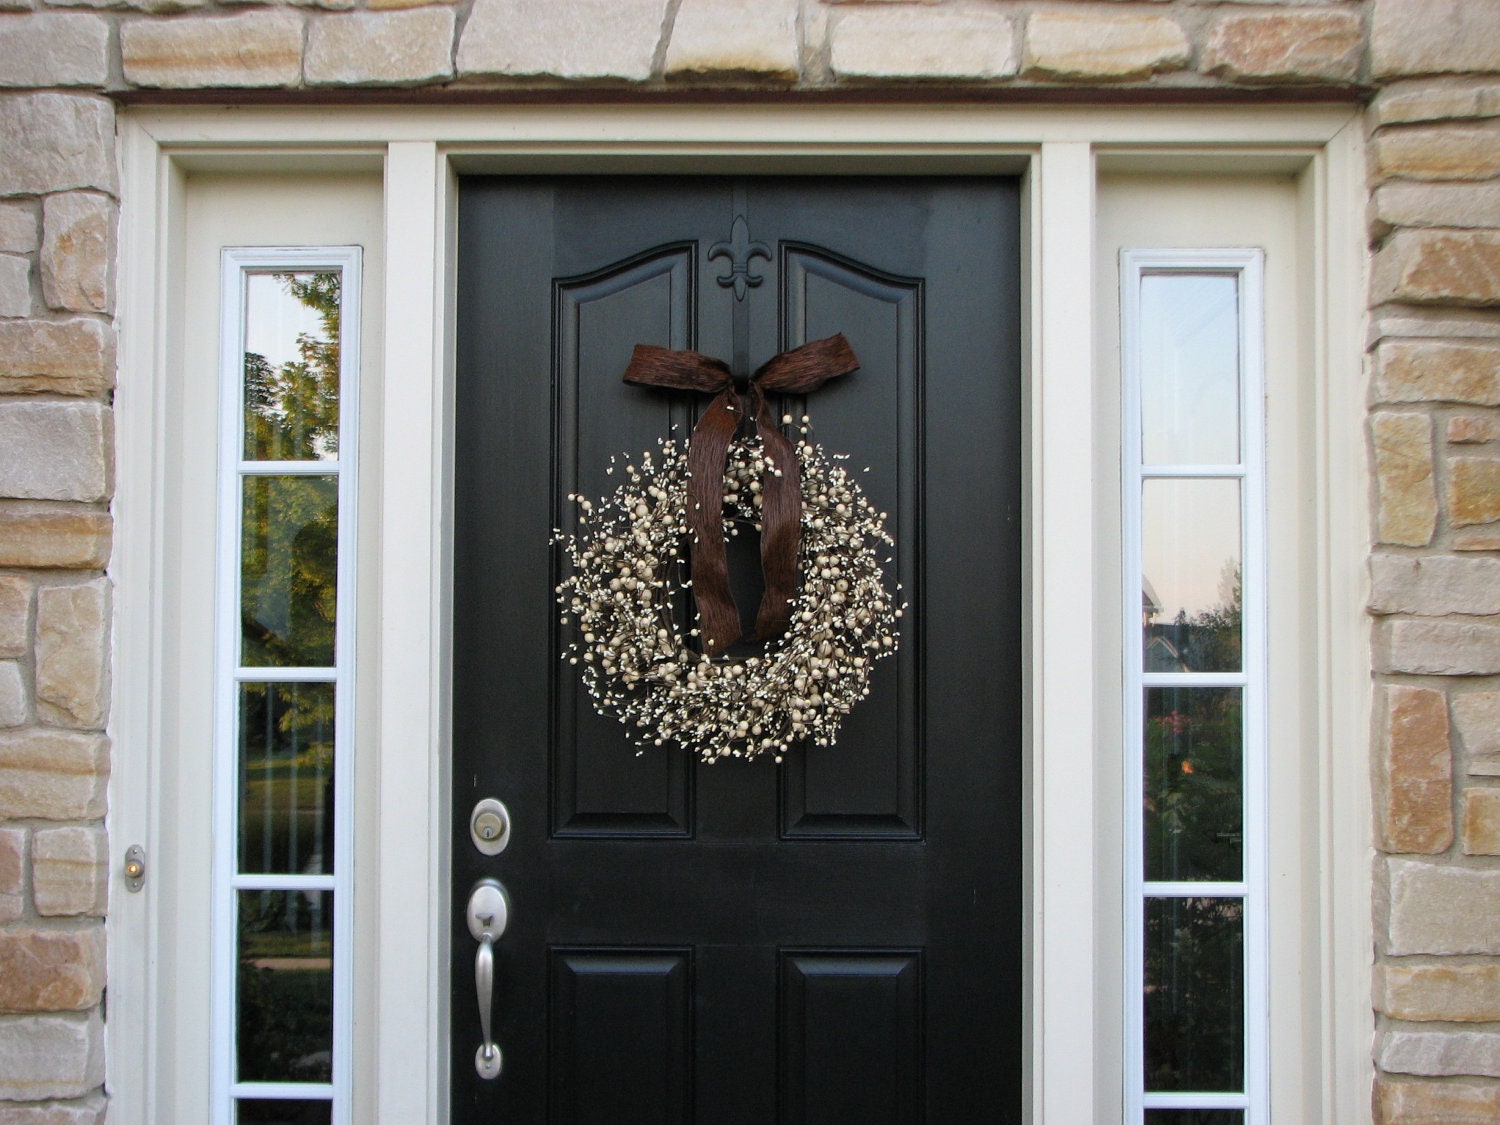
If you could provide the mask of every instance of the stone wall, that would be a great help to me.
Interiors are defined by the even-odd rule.
[[[1500,1121],[1500,688],[1500,4],[1492,0],[954,0],[849,3],[791,0],[0,0],[0,1125],[100,1121],[107,867],[119,865],[104,836],[108,720],[115,232],[119,205],[113,130],[117,103],[158,99],[320,101],[537,97],[537,90],[659,100],[691,90],[814,98],[866,92],[1149,101],[1370,96],[1371,402],[1373,620],[1378,689],[1371,763],[1377,789],[1377,1078],[1373,1114],[1388,1125]]]

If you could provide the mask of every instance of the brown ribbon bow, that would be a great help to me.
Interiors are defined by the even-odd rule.
[[[726,454],[741,421],[738,390],[729,367],[720,360],[692,351],[637,344],[623,378],[628,383],[716,394],[693,430],[689,451],[690,548],[691,574],[705,653],[714,657],[739,639],[743,629],[730,586],[722,519]],[[795,592],[801,507],[800,476],[795,449],[777,427],[766,397],[768,393],[808,394],[827,381],[858,369],[858,360],[842,333],[778,354],[753,373],[748,382],[748,413],[754,418],[768,460],[781,474],[767,473],[762,481],[762,520],[761,557],[765,591],[757,614],[755,638],[763,640],[781,634],[789,623],[790,601]]]

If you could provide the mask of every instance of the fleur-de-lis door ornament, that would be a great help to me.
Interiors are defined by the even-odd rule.
[[[739,213],[733,222],[730,240],[716,242],[709,248],[708,259],[729,258],[730,272],[717,278],[718,284],[725,288],[733,288],[736,301],[745,301],[747,287],[758,287],[764,282],[764,276],[750,273],[751,262],[757,257],[769,262],[773,260],[773,254],[765,244],[750,240],[747,220]]]

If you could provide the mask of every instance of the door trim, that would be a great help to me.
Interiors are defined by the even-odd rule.
[[[1110,771],[1079,769],[1099,742],[1108,677],[1077,674],[1115,646],[1092,601],[1118,565],[1097,519],[1102,487],[1092,458],[1079,455],[1079,419],[1093,419],[1092,301],[1094,258],[1091,215],[1098,166],[1277,172],[1302,177],[1311,195],[1307,236],[1320,264],[1313,321],[1320,407],[1313,441],[1319,482],[1318,649],[1319,838],[1328,850],[1316,904],[1318,1063],[1327,1122],[1361,1120],[1368,1104],[1370,895],[1366,756],[1332,751],[1366,744],[1369,657],[1361,585],[1366,546],[1361,360],[1364,295],[1362,124],[1352,107],[650,106],[370,109],[132,109],[121,113],[123,184],[118,529],[112,575],[117,583],[112,848],[142,841],[151,855],[171,800],[154,792],[161,771],[154,733],[174,688],[162,654],[160,569],[171,548],[174,521],[162,512],[164,393],[176,358],[165,325],[180,278],[182,192],[190,172],[385,170],[387,273],[379,465],[379,708],[369,760],[378,779],[379,841],[357,870],[356,916],[370,920],[357,951],[374,983],[369,1055],[355,1059],[356,1072],[374,1074],[372,1109],[381,1121],[443,1121],[446,1114],[446,754],[448,634],[455,203],[457,171],[664,171],[1025,172],[1027,436],[1027,712],[1027,1108],[1030,1121],[1109,1121],[1119,1116],[1117,1003],[1110,951],[1119,944],[1114,835],[1089,814]],[[172,1066],[153,1048],[175,1016],[157,966],[173,906],[116,889],[110,920],[110,1087],[119,1121],[167,1119]],[[1093,1073],[1075,1065],[1084,1044],[1095,1046]]]

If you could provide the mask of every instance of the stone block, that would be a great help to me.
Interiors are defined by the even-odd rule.
[[[1455,526],[1489,523],[1500,520],[1500,459],[1473,457],[1455,457],[1450,461],[1446,495],[1449,522]]]
[[[19,255],[0,254],[0,318],[29,317],[32,308],[30,286],[30,265],[28,259]]]
[[[1482,616],[1500,613],[1500,559],[1376,554],[1370,560],[1372,586],[1369,608],[1375,614],[1403,613],[1424,616],[1459,614]]]
[[[22,731],[0,731],[0,819],[33,818],[47,820],[98,819],[104,815],[106,786],[109,769],[107,740],[102,734],[33,727]]]
[[[1389,924],[1387,930],[1387,953],[1396,956],[1423,954],[1500,954],[1500,870],[1471,869],[1393,857],[1386,861],[1389,875]],[[1452,1073],[1486,1073],[1481,1071],[1458,1071]]]
[[[1451,540],[1451,546],[1456,551],[1493,551],[1500,550],[1500,527],[1491,527],[1456,532]]]
[[[1388,340],[1381,343],[1376,353],[1375,398],[1381,402],[1447,401],[1481,405],[1500,405],[1500,341],[1398,340]]]
[[[367,0],[366,7],[374,11],[404,9],[428,6],[435,3],[457,5],[461,0]],[[323,8],[352,8],[355,0],[297,0],[297,2],[310,3]]]
[[[113,385],[115,366],[115,333],[110,325],[95,319],[74,318],[61,321],[26,320],[0,323],[0,392],[12,394],[42,392],[70,395],[96,396]]]
[[[1356,79],[1365,39],[1359,17],[1351,12],[1320,10],[1286,10],[1282,11],[1223,15],[1213,25],[1201,64],[1203,71],[1239,81],[1326,82],[1348,83]]]
[[[32,896],[38,914],[45,916],[104,916],[106,912],[108,888],[108,854],[107,835],[102,829],[88,826],[69,826],[53,829],[40,829],[35,832],[32,843]]]
[[[0,201],[0,252],[19,254],[28,254],[37,250],[39,243],[36,207],[29,201]]]
[[[24,876],[26,861],[26,830],[21,828],[0,828],[0,923],[8,923],[20,918],[24,910]]]
[[[0,151],[7,155],[0,163],[0,195],[40,194],[88,187],[117,195],[117,177],[114,146],[115,126],[113,104],[98,97],[47,92],[0,96]]]
[[[1467,1082],[1435,1082],[1383,1076],[1377,1077],[1375,1106],[1379,1125],[1491,1125],[1500,1119],[1500,1084]]]
[[[1377,528],[1379,542],[1411,546],[1424,546],[1431,541],[1436,527],[1437,499],[1433,475],[1431,431],[1429,418],[1424,414],[1380,412],[1372,416],[1370,422],[1374,455],[1377,492]]]
[[[14,661],[0,661],[0,728],[18,727],[26,723],[28,717],[25,685],[19,664]]]
[[[1435,74],[1480,73],[1500,71],[1500,5],[1470,0],[1376,0],[1373,6],[1370,48],[1374,77],[1381,78]]]
[[[1500,438],[1500,417],[1489,415],[1456,415],[1446,419],[1445,438],[1451,444],[1483,444]]]
[[[0,23],[0,87],[59,87],[82,86],[103,87],[108,79],[108,49],[109,27],[105,20],[94,14],[50,11],[4,18]]]
[[[1371,122],[1374,127],[1396,124],[1449,120],[1481,119],[1500,117],[1500,83],[1466,80],[1461,84],[1445,84],[1434,82],[1387,87],[1378,93],[1371,107]]]
[[[97,1005],[103,992],[105,943],[102,927],[93,926],[82,930],[0,930],[0,1011],[17,1012],[82,1011]]]
[[[294,86],[301,80],[303,16],[279,7],[225,17],[199,16],[166,20],[128,20],[121,25],[121,50],[125,80],[133,86],[156,88],[245,88]]]
[[[86,569],[97,570],[107,565],[112,549],[112,519],[108,511],[72,504],[50,504],[0,500],[0,566],[35,568]]]
[[[1485,180],[1500,172],[1500,129],[1492,126],[1425,126],[1381,130],[1372,140],[1369,151],[1372,175],[1379,180],[1398,178],[1421,180]]]
[[[1015,25],[1005,13],[988,9],[936,9],[879,6],[845,12],[831,30],[830,55],[832,71],[840,77],[977,80],[1014,76],[1019,66]]]
[[[97,1009],[87,1014],[12,1016],[0,1018],[0,1098],[20,1102],[34,1102],[54,1098],[71,1098],[85,1095],[102,1084],[104,1077],[104,1048],[103,1023]]]
[[[106,1100],[97,1093],[82,1098],[65,1102],[49,1101],[41,1102],[0,1104],[0,1125],[104,1125],[106,1114]]]
[[[1443,692],[1425,688],[1394,686],[1385,688],[1385,743],[1380,772],[1383,790],[1379,811],[1382,831],[1381,845],[1385,851],[1430,854],[1444,852],[1453,841],[1452,796],[1452,762],[1446,697]]]
[[[73,192],[51,195],[44,201],[43,238],[39,263],[44,296],[50,308],[90,312],[110,312],[113,306],[111,267],[114,259],[115,205],[108,197],[92,193]]]
[[[105,407],[96,402],[20,401],[0,402],[0,496],[25,499],[97,501],[109,495],[109,416]]]
[[[101,578],[78,585],[41,587],[37,594],[35,693],[39,716],[52,724],[87,729],[102,729],[109,709],[109,632],[110,602],[108,580]]]
[[[1466,855],[1500,855],[1500,788],[1466,788],[1462,795],[1462,845]],[[1492,1018],[1500,1019],[1500,1012]]]
[[[1373,304],[1389,301],[1480,307],[1490,307],[1500,303],[1500,231],[1409,230],[1396,232],[1376,254],[1372,280]]]
[[[1500,226],[1500,182],[1477,183],[1465,182],[1453,183],[1396,181],[1380,185],[1374,193],[1371,206],[1372,232],[1376,239],[1384,239],[1398,227],[1416,227],[1484,228]]]
[[[1190,58],[1190,44],[1181,26],[1166,16],[1088,12],[1041,11],[1031,14],[1026,27],[1022,71],[1025,77],[1087,81],[1114,81],[1147,78],[1154,74],[1186,68]]]
[[[1500,1077],[1500,1032],[1487,1031],[1413,1030],[1398,1027],[1384,1030],[1377,1037],[1376,1058],[1378,1066],[1387,1072],[1431,1076],[1455,1075]]]
[[[1391,1018],[1409,1021],[1500,1022],[1500,963],[1444,962],[1412,962],[1395,958],[1376,966],[1376,1008]]]
[[[31,584],[27,579],[17,576],[0,575],[0,657],[13,659],[27,655],[30,650]]]
[[[1484,756],[1500,756],[1500,691],[1477,691],[1453,694],[1451,701],[1452,718],[1464,748],[1471,757]]]
[[[457,56],[457,72],[465,77],[548,75],[565,79],[610,78],[644,82],[650,77],[667,10],[667,0],[570,0],[565,5],[552,0],[476,0],[461,35]]]
[[[680,78],[720,75],[740,75],[783,81],[795,81],[799,72],[799,49],[797,31],[797,4],[786,0],[683,0],[676,15],[666,53],[664,68],[666,76]]]
[[[455,25],[455,13],[448,7],[431,7],[406,11],[346,13],[315,17],[310,26],[304,72],[310,85],[407,85],[448,78],[453,75],[452,50]]]
[[[1375,660],[1377,672],[1440,675],[1500,675],[1500,625],[1439,620],[1388,620],[1377,627]]]

